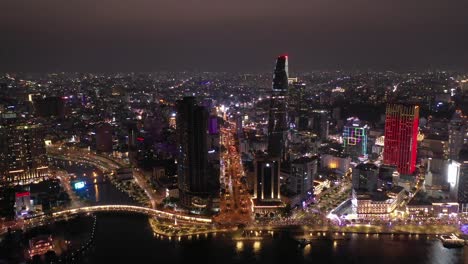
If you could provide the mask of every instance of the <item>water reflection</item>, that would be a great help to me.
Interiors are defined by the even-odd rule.
[[[261,242],[259,241],[255,241],[253,245],[254,254],[255,253],[259,253],[259,252],[261,248]]]
[[[312,245],[308,244],[304,247],[303,253],[305,257],[306,256],[310,254],[311,250],[311,246]]]
[[[112,184],[101,171],[94,167],[83,163],[79,163],[57,159],[51,159],[51,163],[57,167],[77,176],[74,180],[86,182],[88,187],[88,193],[85,198],[94,204],[100,205],[105,204],[125,204],[134,205],[136,204],[126,193],[122,192],[112,185]]]
[[[97,183],[97,179],[94,179],[94,184],[95,198],[95,202],[98,203],[99,201],[99,187]]]
[[[236,251],[239,252],[239,253],[243,251],[244,245],[242,241],[237,241],[236,246]]]

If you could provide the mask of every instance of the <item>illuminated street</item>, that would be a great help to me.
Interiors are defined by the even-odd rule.
[[[228,223],[233,225],[240,224],[247,224],[252,222],[252,216],[250,195],[247,191],[245,184],[242,180],[244,173],[238,149],[238,142],[236,136],[236,126],[234,122],[227,121],[227,127],[221,129],[221,134],[222,144],[226,150],[221,156],[225,165],[225,175],[224,179],[226,188],[226,192],[221,197],[220,214],[215,219],[215,221],[223,224]]]

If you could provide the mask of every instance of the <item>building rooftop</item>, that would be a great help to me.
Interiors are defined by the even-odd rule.
[[[313,156],[311,157],[303,157],[296,159],[292,161],[292,164],[301,164],[310,162],[318,159],[318,156]]]
[[[376,170],[379,168],[373,163],[361,163],[356,166],[356,169],[365,171]]]

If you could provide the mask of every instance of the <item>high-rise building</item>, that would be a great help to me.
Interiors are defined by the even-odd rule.
[[[463,212],[468,212],[468,145],[464,145],[459,154],[459,168],[458,191],[458,196],[457,194],[458,201],[457,201],[462,209]]]
[[[312,130],[318,135],[321,140],[325,140],[328,138],[329,130],[329,125],[330,123],[328,117],[328,111],[319,109],[315,110],[313,110],[312,115],[313,119],[312,126]]]
[[[281,201],[280,192],[280,175],[281,161],[279,157],[274,157],[260,153],[255,156],[254,167],[254,187],[253,206],[255,218],[273,218],[279,216],[280,210],[286,205]]]
[[[378,187],[382,187],[386,189],[391,189],[394,185],[395,179],[398,175],[397,169],[396,166],[392,165],[382,165],[379,167],[378,182]]]
[[[185,97],[177,102],[177,126],[178,172],[178,179],[179,197],[182,205],[189,208],[206,208],[211,209],[213,198],[219,196],[219,175],[217,180],[216,175],[210,168],[208,161],[207,137],[208,125],[208,111],[202,106],[197,105],[194,97]]]
[[[48,164],[46,154],[44,138],[44,131],[42,126],[38,124],[21,124],[15,123],[0,126],[0,180],[4,182],[16,184],[21,183],[26,183],[44,178],[49,175]]]
[[[288,189],[297,195],[301,196],[301,200],[307,199],[313,192],[313,185],[315,177],[317,173],[317,169],[318,159],[316,155],[312,157],[303,157],[296,159],[291,162],[291,173],[288,182]]]
[[[409,175],[415,171],[417,152],[417,140],[419,116],[419,106],[412,105],[392,104],[388,104],[386,108],[385,133],[384,150],[384,164],[391,165],[396,165],[399,173]]]
[[[268,155],[257,155],[255,159],[255,172],[256,180],[254,184],[254,197],[257,201],[261,202],[276,201],[280,201],[280,181],[279,177],[280,169],[280,161],[279,157],[272,157]]]
[[[98,153],[111,153],[113,149],[112,134],[112,126],[108,123],[102,123],[97,126],[96,131],[96,149]]]
[[[448,125],[449,135],[449,159],[457,159],[460,151],[463,146],[466,132],[467,130],[466,117],[462,114],[461,110],[457,110],[454,114]]]
[[[132,165],[136,164],[137,158],[137,139],[138,131],[137,124],[135,123],[130,123],[127,128],[128,134],[127,140],[128,152],[129,160]]]
[[[308,108],[307,103],[307,101],[305,97],[306,83],[304,82],[295,80],[290,84],[292,84],[292,88],[288,90],[288,107],[297,110],[299,110],[303,108]]]
[[[211,115],[210,117],[209,115],[208,130],[210,135],[220,134],[219,133],[218,117],[215,115]]]
[[[378,176],[379,172],[379,168],[375,164],[371,163],[361,163],[354,168],[352,174],[352,181],[353,189],[357,191],[366,192],[373,192],[377,190]]]
[[[457,201],[458,199],[458,194],[460,179],[460,173],[461,165],[458,161],[450,160],[450,162],[447,167],[447,182],[449,185],[449,196],[452,202],[453,201]]]
[[[368,133],[369,127],[356,117],[349,117],[343,131],[343,141],[344,151],[351,156],[352,160],[357,160],[359,157],[367,155],[368,141]]]
[[[286,99],[288,91],[288,57],[284,55],[277,58],[276,65],[274,72],[272,90],[272,94],[270,104],[268,127],[268,152],[270,156],[283,157],[285,144],[286,144],[286,134],[288,129],[287,120],[287,106]]]

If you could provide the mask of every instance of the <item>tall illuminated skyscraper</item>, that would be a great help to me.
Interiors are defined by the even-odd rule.
[[[0,181],[13,184],[25,184],[49,176],[48,164],[44,140],[44,128],[39,124],[29,124],[13,123],[15,124],[0,125]]]
[[[287,120],[287,105],[286,100],[288,89],[288,57],[284,55],[277,58],[273,79],[272,88],[272,95],[270,105],[268,127],[268,152],[271,157],[283,157],[285,141],[286,139],[286,133],[288,129]]]
[[[396,165],[399,173],[404,174],[412,174],[415,170],[417,151],[417,140],[419,120],[419,106],[412,105],[392,104],[388,104],[386,108],[385,133],[384,148],[384,164],[391,165]]]
[[[177,127],[178,169],[178,177],[179,197],[183,206],[191,208],[195,207],[200,208],[210,207],[212,199],[219,194],[219,179],[216,179],[216,175],[212,171],[208,162],[207,136],[208,126],[208,111],[202,106],[197,105],[194,97],[184,97],[183,100],[177,101]]]
[[[348,153],[355,161],[358,157],[367,155],[368,131],[369,127],[358,119],[357,117],[351,117],[347,119],[347,122],[344,127],[343,134],[343,140],[344,152]]]
[[[254,186],[254,197],[259,201],[280,201],[280,177],[279,179],[280,163],[279,158],[257,155],[255,162],[255,170],[256,180]]]
[[[280,190],[280,175],[279,177],[281,163],[279,157],[272,157],[265,153],[257,153],[254,164],[255,169],[254,173],[255,173],[254,189],[253,202],[254,213],[256,218],[264,218],[262,217],[272,218],[278,216],[279,209],[286,205],[281,201]]]

